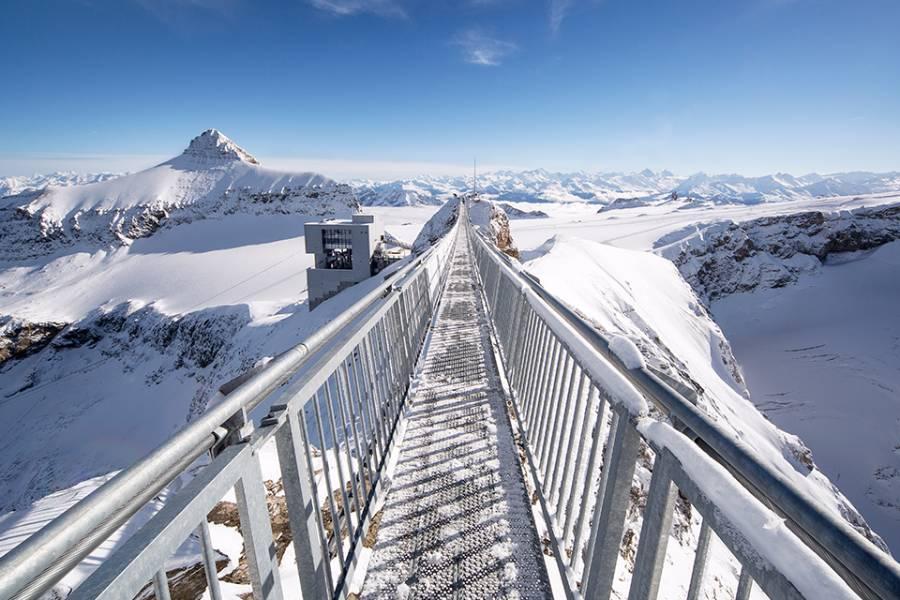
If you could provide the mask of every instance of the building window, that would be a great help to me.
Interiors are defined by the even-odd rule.
[[[322,236],[323,248],[325,252],[325,268],[330,269],[341,269],[348,270],[352,269],[352,233],[350,230],[341,228],[326,228],[322,230]]]

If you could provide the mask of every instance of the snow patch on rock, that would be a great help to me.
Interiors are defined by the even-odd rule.
[[[816,211],[766,217],[737,223],[729,221],[705,225],[693,225],[663,237],[656,243],[656,251],[674,262],[685,278],[704,301],[709,302],[734,293],[747,292],[759,288],[779,288],[796,282],[800,274],[816,272],[827,258],[844,253],[867,251],[900,238],[900,204],[829,213]]]

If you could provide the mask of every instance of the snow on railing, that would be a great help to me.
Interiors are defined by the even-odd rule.
[[[900,566],[851,528],[806,497],[715,424],[702,411],[647,369],[629,348],[603,336],[545,290],[538,282],[467,223],[478,273],[532,481],[536,490],[552,549],[568,597],[609,598],[617,582],[617,566],[626,544],[623,535],[629,514],[640,513],[641,522],[628,595],[631,600],[658,596],[678,491],[703,518],[687,595],[690,600],[699,598],[708,561],[711,532],[716,534],[741,565],[736,598],[746,600],[755,582],[770,598],[900,598]],[[643,510],[632,488],[638,463],[648,464],[653,459],[648,495]],[[649,401],[656,415],[671,421],[669,425],[650,417]]]
[[[346,597],[375,505],[383,491],[383,471],[396,451],[395,437],[411,378],[447,276],[458,222],[432,249],[395,270],[388,279],[302,343],[268,363],[263,370],[222,389],[227,392],[201,416],[132,467],[125,470],[0,559],[0,600],[40,598],[143,506],[209,451],[212,459],[142,527],[111,554],[69,595],[70,600],[133,598],[151,582],[158,600],[170,598],[165,562],[192,535],[199,537],[210,598],[222,598],[207,520],[208,512],[234,490],[254,598],[279,599],[286,596],[310,599]],[[301,589],[283,589],[261,467],[260,449],[274,438]],[[274,400],[267,416],[254,426],[248,414],[266,400]]]

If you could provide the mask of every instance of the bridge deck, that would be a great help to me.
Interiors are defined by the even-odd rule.
[[[541,547],[534,525],[494,359],[490,351],[485,312],[475,289],[475,279],[464,229],[460,228],[453,261],[430,343],[425,350],[423,371],[410,400],[410,418],[363,588],[362,598],[546,598],[550,593]]]

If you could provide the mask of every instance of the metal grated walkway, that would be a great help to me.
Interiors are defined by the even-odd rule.
[[[453,261],[418,385],[411,397],[409,422],[362,591],[362,598],[545,598],[551,596],[541,549],[533,521],[505,404],[487,334],[486,316],[477,292],[465,229],[460,228]]]

